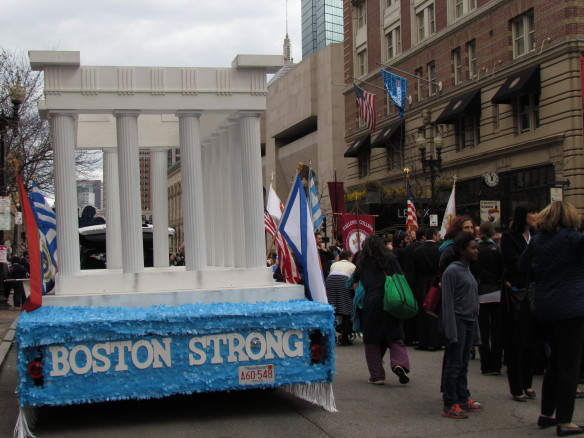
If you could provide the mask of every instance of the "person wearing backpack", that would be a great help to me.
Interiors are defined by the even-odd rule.
[[[398,377],[400,383],[407,384],[410,380],[407,375],[410,370],[409,360],[404,340],[404,332],[402,322],[384,310],[383,303],[385,292],[385,283],[386,277],[401,272],[401,268],[396,258],[386,246],[382,237],[371,235],[366,238],[356,263],[357,267],[352,279],[356,283],[361,282],[365,290],[361,322],[366,361],[370,375],[369,383],[377,385],[383,385],[385,381],[385,371],[383,365],[383,357],[386,351],[390,349],[390,363],[391,369]]]

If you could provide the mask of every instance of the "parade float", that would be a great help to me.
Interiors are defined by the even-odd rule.
[[[38,108],[50,123],[54,154],[58,269],[52,294],[37,296],[44,280],[31,269],[31,294],[27,309],[19,318],[16,333],[19,402],[21,409],[15,434],[22,436],[29,434],[26,418],[29,408],[132,399],[160,398],[175,394],[279,387],[334,412],[335,408],[331,385],[334,369],[334,316],[321,287],[305,269],[314,261],[315,247],[305,193],[295,184],[280,225],[304,268],[306,286],[313,299],[305,299],[305,286],[275,283],[266,265],[260,145],[260,116],[265,107],[267,73],[282,65],[282,56],[238,55],[229,68],[189,68],[81,66],[79,52],[29,51],[32,69],[44,71],[44,97]],[[74,159],[75,150],[83,146],[103,150],[106,223],[106,269],[81,269]],[[166,156],[171,147],[180,148],[185,266],[169,266],[167,173]],[[145,267],[141,220],[139,154],[141,148],[151,151],[153,267]]]

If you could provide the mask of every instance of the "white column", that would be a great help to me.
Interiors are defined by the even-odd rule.
[[[76,122],[74,113],[50,113],[53,146],[55,183],[55,204],[56,208],[59,264],[59,274],[65,276],[78,274],[80,270],[80,260],[77,203],[75,167]]]
[[[263,222],[262,166],[261,161],[260,126],[260,112],[242,112],[240,114],[242,164],[242,183],[245,226],[246,259],[247,267],[265,267],[265,238]]]
[[[229,127],[229,159],[231,179],[232,211],[232,229],[234,245],[233,248],[233,266],[238,267],[246,267],[245,252],[245,239],[244,212],[242,182],[242,158],[240,136],[240,127],[238,117],[233,117],[229,119],[231,123]]]
[[[124,273],[138,273],[144,270],[141,205],[140,196],[138,134],[137,119],[140,112],[134,111],[120,111],[114,113],[116,120],[118,151],[118,170],[120,186],[120,211],[122,238],[122,261]]]
[[[224,251],[223,244],[224,238],[223,234],[224,226],[224,218],[222,212],[223,200],[217,195],[223,183],[222,180],[223,175],[221,174],[219,149],[220,141],[218,133],[214,133],[211,138],[210,155],[211,153],[211,162],[209,170],[211,176],[210,187],[210,202],[212,211],[214,248],[213,249],[215,266],[224,266]]]
[[[179,128],[181,160],[182,195],[185,253],[185,265],[187,270],[201,270],[207,266],[206,242],[205,228],[204,205],[201,150],[200,133],[200,112],[192,111],[180,111],[176,114],[179,118]]]
[[[209,172],[211,156],[210,154],[211,148],[209,141],[206,141],[203,145],[202,155],[203,159],[203,181],[204,203],[205,231],[206,229],[206,242],[208,265],[213,266],[214,264],[214,232],[213,228],[211,194],[210,172]]]
[[[221,211],[221,215],[223,219],[223,242],[224,266],[230,267],[234,267],[234,258],[233,249],[234,245],[233,226],[233,222],[239,218],[234,217],[232,207],[231,164],[229,150],[229,137],[228,126],[224,126],[219,129],[220,155],[220,166],[222,179],[221,190],[222,196],[220,205]]]
[[[118,162],[117,148],[107,148],[103,150],[103,160],[105,200],[106,226],[106,241],[107,257],[106,264],[108,269],[122,269],[121,232],[120,205],[119,187]]]
[[[167,161],[168,149],[151,149],[152,169],[151,168],[152,181],[151,187],[152,195],[152,204],[153,234],[153,261],[154,267],[168,267],[169,265],[168,208],[168,171]]]

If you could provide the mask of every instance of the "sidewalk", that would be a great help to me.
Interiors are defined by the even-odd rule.
[[[21,311],[7,310],[6,305],[2,302],[0,309],[0,369],[11,347],[14,336],[14,330],[16,325],[16,321]]]

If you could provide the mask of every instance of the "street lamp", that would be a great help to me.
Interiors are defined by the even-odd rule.
[[[433,138],[433,144],[434,148],[429,157],[426,156],[426,146],[425,148],[426,139],[420,135],[416,138],[419,148],[422,166],[424,173],[429,170],[431,187],[431,207],[434,208],[436,195],[435,190],[435,182],[441,170],[441,166],[442,162],[441,158],[442,138],[439,133]]]
[[[19,113],[19,109],[25,97],[25,90],[18,80],[11,88],[9,93],[12,106],[11,111],[8,115],[2,107],[0,114],[0,196],[6,196],[6,168],[6,143],[8,130],[11,128],[14,135],[18,133]],[[4,245],[4,231],[0,229],[0,245]]]

